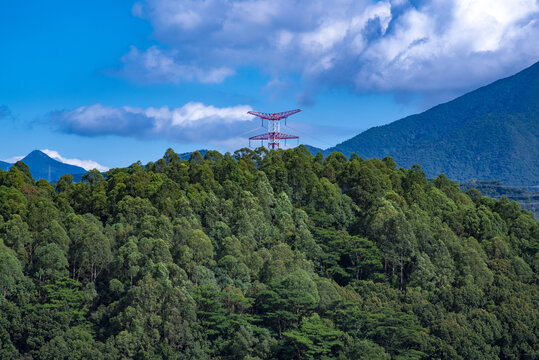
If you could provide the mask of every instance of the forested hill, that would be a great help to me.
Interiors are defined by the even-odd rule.
[[[7,172],[0,171],[0,359],[370,359],[538,359],[539,329],[539,225],[529,212],[520,210],[518,203],[484,197],[474,188],[463,194],[457,185],[442,174],[430,182],[420,168],[399,169],[391,158],[367,160],[338,154],[311,156],[303,146],[295,149],[275,151],[241,149],[232,155],[209,151],[202,157],[197,151],[186,161],[170,150],[157,162],[106,172],[90,171],[76,184],[68,174],[52,185],[45,180],[34,181],[25,163],[19,162]]]
[[[391,155],[399,165],[407,168],[419,163],[429,177],[434,177],[441,173],[445,173],[452,179],[462,181],[474,178],[481,180],[500,180],[509,185],[531,186],[539,184],[539,62],[515,75],[495,82],[444,104],[439,105],[418,115],[413,115],[384,126],[372,128],[324,152],[326,155],[337,150],[349,156],[354,152],[364,158],[381,158]]]

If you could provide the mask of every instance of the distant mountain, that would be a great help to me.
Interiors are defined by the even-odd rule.
[[[76,181],[80,181],[80,177],[87,172],[84,168],[63,163],[53,159],[44,153],[38,150],[34,150],[21,160],[23,162],[28,166],[34,179],[45,179],[51,182],[56,182],[63,174],[73,174]],[[12,164],[4,162],[0,164],[3,170],[9,170]],[[6,168],[3,164],[7,164]]]
[[[387,125],[372,128],[344,142],[324,151],[325,155],[337,150],[348,156],[355,152],[362,158],[382,158],[386,156],[392,156],[399,166],[407,168],[418,163],[429,177],[433,177],[443,172],[451,179],[462,181],[474,178],[481,180],[500,180],[509,185],[529,186],[539,184],[539,62],[513,76],[500,80],[419,114],[410,116]]]
[[[0,169],[6,171],[8,171],[13,164],[2,161],[0,161]]]
[[[188,152],[177,154],[179,155],[181,160],[189,160],[193,152],[196,152],[194,151],[192,152]],[[198,151],[202,155],[200,156],[205,156],[205,154],[210,150],[204,149],[200,149],[202,150],[195,150]]]
[[[304,143],[305,148],[312,154],[316,156],[318,152],[324,153],[324,150],[320,148],[313,146],[305,144]]]

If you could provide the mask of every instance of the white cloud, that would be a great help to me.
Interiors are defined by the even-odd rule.
[[[5,159],[0,160],[9,163],[16,163],[18,161],[23,159],[25,157],[23,156],[12,156],[12,157]]]
[[[109,170],[109,168],[91,160],[82,160],[74,158],[65,158],[56,151],[47,149],[41,149],[42,152],[46,154],[50,157],[54,159],[63,163],[78,166],[83,168],[88,171],[89,170],[96,169],[99,171],[104,172]]]
[[[125,106],[121,107],[113,107],[96,104],[85,106],[70,110],[56,112],[51,114],[53,123],[63,131],[85,136],[114,135],[139,138],[163,138],[179,142],[192,143],[226,144],[233,138],[245,131],[258,126],[258,122],[253,122],[253,116],[246,113],[253,109],[246,105],[240,105],[221,108],[197,102],[190,102],[180,107],[172,108],[166,106],[158,108],[153,107],[143,108]]]
[[[125,75],[143,81],[177,82],[182,81],[217,82],[222,81],[240,67],[247,66],[259,67],[278,78],[299,74],[306,87],[321,88],[335,86],[351,87],[359,91],[410,91],[427,93],[451,89],[466,90],[515,72],[539,60],[539,3],[535,0],[442,0],[414,2],[403,0],[342,0],[336,1],[306,0],[147,0],[134,5],[133,14],[149,20],[154,30],[154,36],[161,44],[142,51],[134,48],[123,58]]]
[[[155,46],[153,46],[144,51],[141,51],[135,47],[131,47],[130,52],[124,55],[121,60],[124,66],[118,71],[112,71],[111,74],[131,78],[139,82],[154,83],[165,83],[169,82],[174,83],[197,81],[203,83],[221,83],[228,77],[234,74],[234,71],[230,68],[219,66],[211,68],[203,68],[193,65],[182,64],[177,51],[167,52],[161,50]]]

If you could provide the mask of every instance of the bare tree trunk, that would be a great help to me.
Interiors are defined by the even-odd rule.
[[[403,277],[403,255],[401,251],[400,262],[400,288],[402,291]]]

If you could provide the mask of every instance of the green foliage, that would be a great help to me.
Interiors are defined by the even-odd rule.
[[[0,239],[0,295],[4,298],[14,295],[17,291],[17,286],[22,280],[24,276],[22,270],[22,266],[11,249],[6,247]]]
[[[319,315],[315,313],[311,316],[303,319],[301,325],[298,329],[285,332],[284,336],[290,339],[296,349],[298,358],[305,359],[329,359],[334,358],[344,346],[342,339],[344,338],[344,332],[335,329],[332,323],[329,319],[321,319]]]
[[[303,146],[292,150],[240,149],[232,155],[209,151],[180,157],[169,148],[160,160],[145,166],[139,163],[103,174],[89,171],[78,184],[66,176],[51,186],[44,179],[35,183],[22,163],[0,174],[0,359],[32,358],[57,359],[382,359],[456,359],[537,358],[538,311],[539,226],[531,214],[504,198],[494,201],[472,190],[465,194],[443,174],[429,182],[420,166],[399,170],[391,157],[380,160],[347,159],[341,154],[312,157]]]
[[[539,192],[535,188],[507,186],[500,181],[490,180],[485,180],[481,181],[474,179],[460,183],[461,189],[467,193],[476,202],[483,201],[482,195],[498,199],[505,197],[509,200],[518,202],[523,209],[530,211],[534,214],[535,218],[539,220]]]

